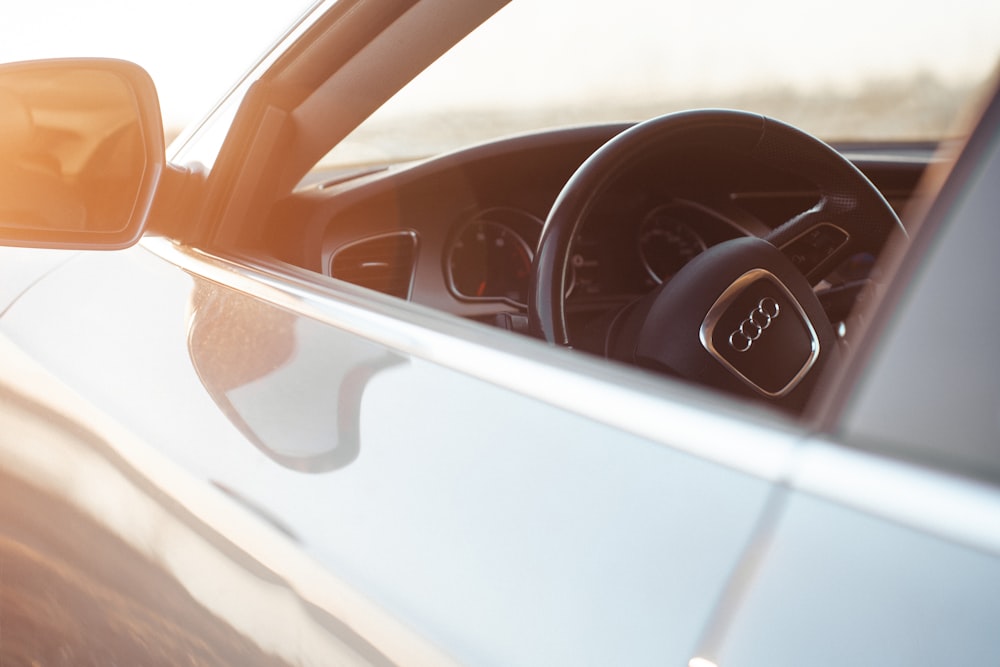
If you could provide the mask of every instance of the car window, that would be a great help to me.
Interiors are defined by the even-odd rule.
[[[760,13],[733,3],[707,13],[653,3],[637,8],[539,3],[514,1],[405,87],[328,155],[340,168],[433,156],[407,168],[318,175],[310,187],[274,204],[265,187],[250,200],[249,175],[239,194],[248,200],[226,210],[226,223],[250,246],[264,239],[277,259],[477,323],[505,328],[752,399],[785,401],[791,411],[801,412],[823,370],[813,355],[796,356],[771,379],[737,367],[737,356],[777,340],[779,325],[800,326],[793,303],[808,296],[827,326],[819,333],[804,325],[803,348],[837,351],[838,333],[859,291],[849,284],[867,279],[888,229],[900,230],[891,205],[902,211],[939,141],[961,127],[967,102],[981,93],[995,63],[996,43],[980,6],[960,4],[943,19],[926,10],[848,5],[843,15],[865,19],[863,29],[839,15],[818,28],[811,13],[776,3],[761,26],[751,23]],[[545,293],[559,308],[537,327],[529,293],[537,284],[539,261],[544,222],[579,165],[626,126],[609,122],[649,119],[670,110],[705,106],[741,108],[779,118],[829,139],[859,142],[848,160],[864,163],[863,148],[882,150],[863,167],[881,170],[854,192],[827,192],[801,163],[759,165],[760,155],[741,154],[719,140],[719,156],[681,151],[636,164],[595,198],[591,219],[566,234],[550,273],[563,284]],[[647,340],[681,338],[645,328],[644,309],[683,265],[698,254],[746,237],[771,240],[771,248],[789,246],[788,259],[826,263],[800,294],[781,305],[765,297],[729,304],[738,276],[727,277],[703,309],[676,306],[692,313],[692,354],[715,354],[711,362],[684,365]],[[255,150],[285,170],[274,190],[291,189],[313,161],[398,85],[361,85],[355,109],[343,99],[359,85],[351,67],[310,70],[311,95],[278,102],[273,135],[262,136]],[[822,201],[846,199],[863,188],[885,215],[878,233],[853,235],[823,220],[818,234],[774,241],[774,234]],[[385,74],[413,54],[413,71],[452,42],[452,31],[426,31],[428,44],[401,54],[391,38],[371,42],[351,64]],[[275,92],[300,81],[293,57],[277,63],[268,76]],[[485,148],[479,141],[553,126],[570,130],[534,134],[527,142],[499,141]],[[887,142],[919,142],[916,157],[885,153]],[[928,53],[925,36],[931,24],[947,55]],[[289,130],[287,146],[269,148],[279,125]],[[570,333],[547,336],[542,327],[563,321]],[[846,290],[815,297],[810,286]],[[634,40],[609,39],[609,34],[636,34]],[[659,251],[677,263],[649,259]],[[400,17],[393,29],[412,28]],[[720,14],[741,26],[731,30]]]
[[[515,0],[406,87],[321,162],[343,166],[421,157],[494,137],[563,125],[645,119],[671,111],[701,107],[739,108],[763,113],[788,121],[828,140],[935,140],[953,133],[965,101],[989,77],[998,49],[992,25],[1000,24],[1000,7],[967,0],[950,4],[947,13],[932,5],[848,1],[818,22],[810,6],[782,0],[764,7],[728,0],[705,11],[704,5],[631,1],[616,4],[610,13],[606,2],[567,0],[524,2]]]
[[[996,63],[997,39],[983,26],[992,10],[960,1],[946,17],[925,9],[851,3],[820,26],[810,11],[778,1],[762,12],[732,2],[712,9],[645,3],[608,11],[608,4],[510,3],[395,95],[353,133],[339,143],[301,185],[303,222],[323,237],[316,258],[311,247],[286,256],[329,275],[469,319],[527,333],[583,350],[720,388],[735,377],[755,397],[782,400],[797,389],[804,397],[822,370],[810,375],[816,357],[795,358],[772,384],[753,381],[730,360],[716,360],[725,371],[714,384],[699,375],[709,365],[662,357],[632,344],[645,312],[633,305],[672,279],[677,269],[703,251],[749,235],[767,239],[795,262],[821,262],[824,270],[806,276],[817,289],[840,290],[821,295],[830,328],[811,333],[810,347],[833,351],[861,282],[868,278],[889,229],[900,231],[897,216],[912,199],[915,185],[943,138],[964,135],[968,105],[983,94]],[[561,308],[536,327],[528,293],[537,287],[540,261],[554,203],[567,201],[564,186],[584,160],[633,121],[648,120],[670,111],[708,107],[738,108],[776,118],[854,150],[845,157],[872,177],[849,192],[832,192],[805,165],[765,164],[763,154],[741,154],[725,141],[653,157],[612,184],[559,248],[554,280],[563,282],[540,299]],[[389,92],[373,84],[361,111],[333,113],[355,79],[333,73],[325,86],[291,113],[299,128],[301,161],[288,179],[298,178],[321,153]],[[815,235],[774,236],[822,202],[854,199],[863,189],[882,215],[879,232],[822,224]],[[712,355],[721,347],[744,354],[777,312],[794,313],[759,296],[719,327],[719,340],[700,343]],[[352,168],[428,157],[399,171]],[[547,337],[542,327],[574,318],[565,331]],[[698,336],[714,328],[725,308],[719,307],[717,320],[702,316]],[[523,144],[497,138],[535,131]],[[270,235],[277,239],[284,216],[275,214]],[[926,48],[928,32],[944,50],[932,53]],[[552,128],[582,128],[581,134],[558,135]],[[649,258],[661,252],[678,266]],[[387,48],[380,65],[399,54]]]
[[[928,248],[926,254],[916,253],[908,273],[904,270],[898,292],[898,314],[888,319],[883,336],[861,376],[861,380],[847,407],[843,424],[847,439],[863,446],[936,463],[1000,481],[1000,357],[992,347],[993,333],[1000,330],[1000,300],[996,299],[995,286],[1000,280],[1000,269],[995,256],[1000,240],[996,212],[1000,207],[1000,194],[995,186],[1000,180],[1000,104],[995,101],[940,196],[939,206],[929,213],[926,235],[916,240]]]

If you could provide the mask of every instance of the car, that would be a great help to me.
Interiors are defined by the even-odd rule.
[[[853,3],[822,17],[789,3],[707,5],[416,0],[341,0],[316,2],[212,109],[167,147],[155,84],[139,64],[86,57],[0,65],[0,354],[3,364],[0,446],[5,495],[1,574],[0,657],[47,663],[630,665],[933,665],[1000,661],[994,618],[1000,617],[1000,357],[988,345],[998,328],[1000,131],[995,10],[976,2],[945,7]]]

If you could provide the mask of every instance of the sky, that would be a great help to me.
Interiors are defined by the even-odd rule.
[[[156,3],[145,0],[5,0],[0,11],[0,62],[59,57],[114,57],[136,62],[150,72],[158,91],[167,128],[185,124],[201,117],[312,2],[308,0],[175,0]]]
[[[432,78],[424,88],[414,88],[411,104],[435,105],[454,90],[488,104],[511,99],[511,71],[540,72],[534,83],[518,75],[519,95],[527,101],[593,84],[602,73],[619,88],[654,84],[672,88],[694,85],[722,88],[735,84],[773,83],[777,72],[799,86],[813,85],[819,59],[827,61],[824,84],[848,85],[863,71],[877,77],[917,63],[932,73],[953,77],[979,67],[974,76],[983,77],[983,63],[995,68],[1000,51],[1000,1],[984,0],[838,0],[836,8],[803,0],[768,0],[768,5],[740,0],[714,0],[710,3],[659,1],[645,6],[639,22],[634,11],[607,11],[607,3],[592,17],[586,14],[593,0],[528,0],[503,9],[480,43],[478,54],[471,50],[452,54],[458,73],[443,67],[439,80]],[[117,57],[137,62],[148,70],[157,86],[167,130],[200,118],[303,10],[312,4],[312,0],[177,0],[155,4],[147,0],[7,0],[0,15],[0,62],[51,57],[92,56]],[[568,42],[582,33],[595,45],[608,41],[606,36],[628,32],[638,48],[645,48],[644,67],[618,67],[598,48],[572,52]],[[762,48],[753,22],[763,18],[781,43]],[[721,39],[742,54],[736,58],[699,47],[719,44]],[[548,64],[581,74],[580,81],[544,70]],[[525,11],[541,11],[539,17],[524,17]]]
[[[462,95],[500,102],[515,90],[527,100],[563,94],[574,99],[579,89],[595,90],[595,81],[603,81],[612,93],[650,90],[653,86],[711,94],[740,87],[787,85],[802,89],[850,88],[864,81],[911,77],[917,69],[943,80],[979,79],[996,66],[1000,57],[1000,0],[838,0],[834,4],[795,0],[645,1],[615,0],[609,13],[607,0],[529,0],[512,3],[484,26],[476,43],[461,45],[443,59],[449,67],[439,67],[440,84],[429,86],[424,100],[428,106],[440,105],[439,90],[461,89]],[[511,35],[517,35],[517,48],[511,49]],[[628,35],[627,45],[615,38],[619,35]]]

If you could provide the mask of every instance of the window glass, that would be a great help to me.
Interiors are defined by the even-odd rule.
[[[858,389],[847,408],[844,426],[848,439],[863,446],[927,460],[982,477],[1000,481],[1000,356],[993,347],[994,334],[1000,330],[1000,304],[995,287],[1000,281],[1000,265],[996,260],[1000,234],[996,211],[1000,210],[1000,140],[996,127],[1000,109],[994,103],[992,141],[977,135],[988,147],[983,158],[957,165],[962,174],[943,194],[956,197],[944,227],[907,288],[896,318],[890,323]]]
[[[733,0],[705,3],[672,3],[644,0],[625,0],[613,3],[590,0],[514,1],[392,99],[322,162],[340,165],[379,163],[424,156],[495,137],[555,126],[608,121],[640,120],[674,110],[698,107],[733,107],[770,114],[829,140],[926,140],[951,135],[964,103],[991,74],[1000,52],[994,26],[1000,25],[1000,4],[962,0],[943,6],[924,3],[842,1],[835,12],[817,14],[813,5],[789,0],[769,0],[764,5]]]

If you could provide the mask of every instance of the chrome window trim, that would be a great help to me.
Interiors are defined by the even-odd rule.
[[[176,244],[165,238],[146,236],[139,245],[189,273],[270,302],[295,313],[368,339],[402,354],[434,363],[663,445],[773,483],[786,477],[790,454],[806,434],[783,414],[757,405],[743,404],[682,383],[519,336],[286,265],[277,268],[244,258],[235,261]]]
[[[230,129],[238,108],[252,85],[339,0],[315,0],[300,16],[258,59],[251,67],[202,118],[186,126],[167,149],[168,161],[175,164],[197,164],[208,172],[212,169]]]
[[[824,438],[816,437],[805,442],[796,450],[787,485],[792,489],[834,502],[951,541],[1000,555],[1000,490],[986,483],[897,460],[846,447]]]

